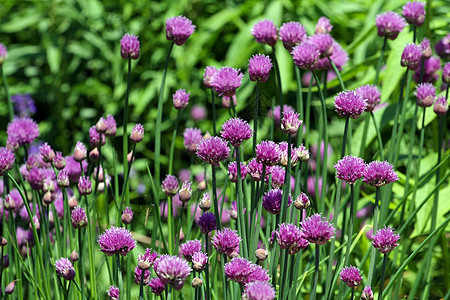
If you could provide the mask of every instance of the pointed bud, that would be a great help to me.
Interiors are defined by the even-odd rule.
[[[96,131],[99,133],[105,133],[107,128],[107,126],[105,122],[105,119],[102,117],[101,117],[96,124]]]
[[[1,248],[2,247],[6,246],[8,242],[7,242],[6,238],[2,237],[1,236],[0,243]]]
[[[132,151],[128,153],[127,156],[127,162],[130,163],[133,158],[133,160],[134,162],[133,151]]]
[[[69,258],[72,263],[73,263],[79,260],[79,255],[76,250],[72,250],[74,251],[71,253]]]
[[[179,236],[179,241],[180,243],[184,241],[185,240],[185,236],[183,231],[181,227],[180,229]]]
[[[69,199],[68,203],[69,201],[69,206],[71,210],[75,208],[78,204],[77,200],[75,196],[73,196]]]
[[[94,162],[97,161],[98,161],[100,155],[98,150],[96,146],[95,148],[90,151],[89,154],[89,159]]]
[[[192,287],[196,289],[201,287],[203,283],[203,282],[199,277],[195,277],[192,282]]]
[[[266,260],[268,256],[268,254],[269,254],[267,250],[260,248],[255,251],[255,256],[257,257],[258,261],[262,262]]]
[[[87,153],[86,146],[85,148],[84,144],[78,141],[75,147],[73,156],[74,160],[78,162],[82,162],[85,158],[86,160]]]
[[[48,191],[44,194],[43,199],[44,204],[48,206],[49,205],[54,202],[54,198],[53,194],[49,191]]]
[[[4,205],[5,209],[9,210],[10,211],[14,210],[16,208],[16,204],[15,202],[9,194],[7,195],[6,196],[4,200]]]
[[[305,193],[301,192],[299,196],[298,196],[294,202],[294,206],[299,210],[305,209],[309,208],[311,203],[309,198]]]
[[[144,135],[144,127],[140,124],[136,124],[133,128],[131,132],[130,139],[132,141],[135,143],[139,143],[143,139]]]
[[[15,289],[16,283],[17,280],[14,280],[8,284],[5,289],[5,294],[8,295],[9,295],[13,293]]]
[[[204,191],[206,188],[206,182],[207,181],[203,180],[199,183],[198,184],[197,189],[200,191]]]
[[[200,201],[199,206],[202,211],[208,211],[211,207],[211,198],[209,194],[208,193],[204,193],[201,200]]]
[[[134,214],[130,207],[126,207],[123,212],[121,218],[122,222],[126,225],[131,224],[131,223],[133,219],[133,214]]]
[[[181,189],[179,191],[179,200],[184,203],[188,202],[191,198],[192,194],[192,189],[191,187],[192,183],[188,181],[185,181],[182,185]]]

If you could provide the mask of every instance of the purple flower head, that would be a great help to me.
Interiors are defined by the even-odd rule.
[[[236,257],[237,258],[233,258],[230,262],[226,263],[224,267],[225,271],[225,276],[230,280],[238,283],[242,283],[242,284],[246,283],[248,278],[250,275],[255,269],[256,265],[253,264],[249,261],[244,258]]]
[[[430,83],[422,83],[417,86],[416,87],[415,95],[417,98],[417,105],[421,107],[429,107],[433,105],[436,91],[436,88]]]
[[[166,20],[166,36],[167,40],[173,40],[175,44],[179,46],[184,44],[190,36],[194,33],[196,26],[192,24],[192,21],[187,18],[183,16],[176,16]]]
[[[234,95],[236,91],[236,89],[240,87],[243,76],[239,69],[235,69],[230,67],[221,67],[216,73],[211,80],[210,84],[213,90],[219,94],[219,96],[226,96],[230,97]]]
[[[37,124],[33,119],[26,117],[21,118],[16,118],[8,124],[7,128],[7,132],[6,132],[8,136],[7,140],[7,144],[11,146],[10,149],[16,149],[20,146],[22,146],[30,143],[39,136],[39,129]]]
[[[413,1],[406,3],[403,7],[402,15],[403,15],[408,23],[417,27],[419,27],[424,23],[425,19],[426,12],[425,9],[425,2],[420,2]]]
[[[323,34],[316,34],[308,38],[308,42],[312,44],[316,47],[320,54],[320,58],[332,56],[333,52],[333,41],[334,41],[330,34],[326,33],[321,33]]]
[[[348,266],[343,268],[340,273],[340,278],[343,282],[347,284],[348,287],[353,288],[354,288],[360,285],[360,283],[363,278],[360,274],[360,270],[357,268],[352,266]]]
[[[89,131],[89,138],[90,146],[92,147],[96,147],[100,145],[100,142],[103,146],[104,145],[106,141],[105,139],[105,135],[98,132],[95,125],[91,127]]]
[[[151,279],[148,285],[150,286],[151,292],[158,296],[160,296],[164,290],[165,289],[164,286],[159,278],[156,277]]]
[[[11,101],[13,105],[15,115],[19,116],[20,117],[27,117],[31,115],[36,113],[37,111],[34,100],[31,96],[30,94],[16,94],[11,96]]]
[[[268,114],[269,118],[272,118],[272,115],[275,122],[275,124],[279,125],[281,122],[281,107],[278,105],[273,108],[273,112],[272,110],[269,110]],[[294,108],[290,106],[285,104],[284,106],[283,104],[283,114],[286,113],[290,111],[295,112]]]
[[[135,143],[138,143],[142,141],[144,137],[144,128],[142,124],[138,123],[132,128],[132,130],[130,136],[130,140]]]
[[[64,157],[61,152],[57,151],[53,160],[54,165],[57,170],[61,170],[65,168],[66,164],[65,158]]]
[[[245,285],[249,283],[256,282],[269,282],[271,278],[270,277],[268,274],[268,271],[259,265],[254,264],[254,269],[252,273],[247,277]]]
[[[330,58],[333,62],[337,68],[338,70],[342,70],[342,67],[347,63],[349,59],[348,57],[348,53],[343,49],[341,45],[333,40],[332,49],[332,54]],[[329,75],[335,75],[333,68],[328,58],[321,58],[318,62],[315,67],[317,69],[330,70]],[[332,79],[327,78],[328,81]]]
[[[257,81],[266,82],[268,79],[272,66],[271,60],[269,56],[266,56],[262,54],[258,54],[253,56],[253,57],[249,59],[248,68],[249,75],[251,81]]]
[[[212,240],[212,244],[218,253],[223,253],[230,257],[232,253],[236,251],[239,247],[239,244],[242,240],[239,236],[236,231],[229,228],[225,228],[222,230],[220,230],[216,232]]]
[[[205,68],[204,79],[204,84],[207,89],[211,88],[211,81],[216,74],[218,70],[214,67],[212,66],[208,66]]]
[[[169,284],[173,286],[177,290],[182,289],[186,279],[190,274],[192,270],[189,266],[188,262],[181,258],[174,256],[167,255],[158,261],[157,265],[154,265],[154,269],[162,284],[166,285]]]
[[[46,173],[45,169],[36,167],[33,167],[33,168],[29,170],[28,174],[26,174],[25,179],[30,185],[31,186],[33,190],[42,190],[44,182],[46,178],[47,173]]]
[[[120,295],[119,297],[120,292],[118,287],[114,286],[110,286],[108,290],[107,291],[108,297],[109,295],[110,300],[119,300]]]
[[[12,169],[14,165],[15,157],[15,156],[14,152],[9,149],[5,147],[0,147],[0,176],[3,176],[7,171]]]
[[[203,251],[199,251],[195,253],[194,253],[192,257],[192,261],[193,267],[195,271],[200,272],[204,270],[207,267],[208,263],[208,255],[202,252]]]
[[[280,39],[283,43],[284,47],[289,51],[298,44],[299,44],[306,40],[307,38],[306,32],[303,26],[298,22],[287,22],[289,23],[285,23],[280,27],[279,31],[279,35]]]
[[[400,32],[402,31],[406,24],[405,20],[398,14],[392,11],[388,11],[381,14],[376,17],[376,25],[378,32],[379,37],[386,37],[392,40],[395,40]]]
[[[422,53],[421,58],[423,59],[427,59],[431,57],[432,53],[431,45],[429,39],[425,38],[424,38],[422,42],[419,45],[420,48]]]
[[[87,155],[87,150],[85,146],[82,142],[79,141],[78,140],[74,149],[73,158],[74,158],[76,162],[81,162],[86,159]]]
[[[4,44],[0,43],[0,67],[4,63],[7,57],[8,56],[6,46],[5,48]]]
[[[323,245],[332,238],[335,234],[336,229],[333,225],[327,222],[325,218],[322,218],[321,214],[315,214],[301,222],[302,230],[302,236],[311,243],[319,245]]]
[[[259,281],[255,281],[247,284],[244,291],[243,298],[245,297],[246,300],[272,300],[276,298],[276,293],[274,289],[271,285],[270,283],[266,282]]]
[[[381,100],[381,94],[379,90],[376,86],[368,84],[360,87],[355,90],[356,93],[360,94],[363,99],[366,100],[367,105],[366,110],[368,112],[372,112],[375,107]]]
[[[287,249],[289,255],[294,255],[302,249],[306,248],[309,244],[309,242],[301,236],[301,229],[295,225],[287,223],[282,223],[284,224],[280,224],[278,229],[276,232],[276,238],[279,245],[281,249]]]
[[[237,182],[238,180],[237,162],[235,160],[234,162],[230,162],[228,166],[228,172],[229,178],[231,182]],[[247,173],[247,169],[245,164],[243,163],[240,164],[241,174],[241,180],[244,180],[246,177]]]
[[[270,20],[262,20],[255,24],[251,31],[251,33],[255,38],[256,42],[260,43],[261,44],[267,44],[270,46],[274,46],[277,41],[278,38],[277,33],[277,28],[275,24]]]
[[[253,159],[249,161],[246,167],[247,169],[247,173],[248,175],[249,173],[253,180],[257,181],[261,181],[262,180],[262,176],[263,164],[258,162],[257,162],[256,158],[253,158]]]
[[[362,292],[361,297],[362,300],[374,300],[374,297],[373,292],[370,286],[368,285],[367,284]]]
[[[167,174],[161,185],[162,189],[162,190],[167,196],[172,197],[176,195],[178,191],[179,187],[179,184],[177,179],[175,176]]]
[[[415,72],[414,71],[413,78],[416,83],[427,82],[433,83],[437,81],[439,77],[437,73],[440,70],[441,62],[439,58],[434,56],[432,56],[428,59],[424,59],[423,73],[421,77],[421,69],[422,68],[418,68]],[[421,79],[423,76],[422,80]]]
[[[318,61],[320,56],[320,52],[315,45],[308,41],[297,45],[293,48],[291,52],[295,65],[301,69],[306,70],[314,68]]]
[[[173,104],[176,110],[184,109],[189,103],[189,101],[190,93],[188,92],[184,89],[178,89],[173,95]]]
[[[127,225],[132,223],[134,213],[131,208],[132,207],[127,206],[123,211],[121,216],[121,220],[123,223]]]
[[[199,158],[205,162],[218,167],[220,162],[228,158],[230,149],[227,145],[226,141],[219,137],[211,137],[198,142],[197,149],[196,153]]]
[[[199,121],[202,120],[206,118],[207,112],[204,106],[200,105],[193,105],[191,109],[191,117],[195,120]]]
[[[298,118],[300,114],[292,111],[287,111],[289,112],[283,112],[283,118],[281,121],[281,127],[282,131],[292,136],[296,135],[300,126],[302,125],[303,121]]]
[[[212,231],[216,230],[216,224],[215,215],[211,212],[205,212],[199,217],[198,224],[199,226],[201,231],[203,234],[207,234]]]
[[[281,153],[280,158],[280,163],[283,167],[287,167],[288,159],[288,143],[283,141],[279,143],[279,148]],[[293,144],[291,144],[291,167],[292,167],[296,166],[299,160],[299,156],[298,155],[299,153]]]
[[[69,281],[74,279],[76,274],[75,275],[75,270],[72,264],[69,259],[65,258],[59,258],[55,263],[55,267],[57,275]]]
[[[272,179],[272,182],[271,187],[275,189],[276,188],[280,188],[284,185],[285,181],[285,168],[277,165],[270,168],[269,172],[266,171],[266,175],[265,182],[267,184],[269,184],[270,175]]]
[[[197,146],[203,138],[201,130],[197,128],[186,128],[183,134],[184,140],[184,147],[191,153],[195,153],[197,149]]]
[[[258,162],[269,166],[277,165],[281,157],[281,152],[279,148],[279,145],[272,141],[261,141],[260,143],[256,145],[256,157]]]
[[[143,254],[138,255],[138,267],[142,269],[148,269],[152,266],[154,262],[158,257],[158,253],[149,248],[146,248],[145,253]]]
[[[47,163],[52,163],[55,157],[55,153],[51,147],[46,141],[40,148],[40,153],[43,161]]]
[[[85,227],[87,224],[87,217],[84,208],[77,206],[71,213],[71,219],[73,227],[77,229],[80,228]]]
[[[142,276],[142,272],[144,272],[143,283],[144,285],[148,285],[149,281],[150,283],[151,270],[141,270],[138,266],[135,268],[134,275],[134,280],[135,284],[140,285]]]
[[[194,253],[201,251],[202,247],[201,242],[200,240],[190,240],[180,245],[180,249],[183,256],[186,260],[190,262],[192,261],[192,257]]]
[[[397,174],[394,170],[393,165],[386,161],[380,162],[382,161],[372,161],[371,163],[367,164],[364,170],[363,175],[363,181],[372,186],[379,187],[393,182],[398,180],[399,178]]]
[[[267,211],[272,214],[279,214],[281,211],[281,207],[283,199],[283,190],[279,189],[280,188],[276,188],[266,192],[263,197],[262,204],[263,208]],[[292,202],[292,200],[289,194],[288,199],[288,207]]]
[[[104,131],[105,136],[109,137],[113,137],[116,135],[117,127],[116,121],[112,115],[107,115],[106,119],[104,119],[104,121],[106,128],[105,133]]]
[[[400,244],[396,243],[400,240],[400,235],[396,234],[395,233],[393,229],[393,228],[384,226],[386,227],[383,228],[378,230],[374,236],[373,234],[372,241],[372,245],[379,251],[384,254],[386,254],[391,251]]]
[[[450,63],[446,63],[444,66],[443,70],[442,79],[443,82],[449,84],[450,82]]]
[[[247,122],[239,118],[231,118],[222,125],[221,135],[224,140],[229,141],[231,145],[235,147],[239,147],[243,141],[250,139],[253,135],[253,131],[250,126]]]
[[[69,176],[70,181],[73,183],[78,183],[78,180],[81,175],[81,168],[80,163],[75,160],[73,156],[67,156],[66,158],[65,156],[66,165],[63,170],[67,172]],[[82,162],[83,166],[83,171],[87,173],[87,163],[88,162],[84,161]]]
[[[325,33],[329,33],[331,32],[333,27],[331,24],[329,19],[323,16],[321,17],[320,17],[316,25],[315,30],[315,34]]]
[[[337,94],[334,99],[335,99],[334,103],[336,111],[340,116],[345,117],[349,117],[353,119],[357,119],[366,109],[367,105],[366,100],[358,93],[354,91],[350,90],[346,90]]]
[[[308,149],[302,144],[297,148],[296,149],[296,156],[297,156],[299,161],[303,162],[308,161],[310,157],[310,153]]]
[[[294,206],[299,210],[306,209],[309,207],[310,207],[311,203],[309,198],[308,195],[302,192],[299,193],[301,194],[299,194],[294,202]]]
[[[433,109],[436,114],[440,116],[444,116],[447,112],[448,108],[448,104],[446,98],[443,96],[439,96],[435,101]]]
[[[403,51],[401,58],[401,66],[406,67],[410,70],[414,71],[418,69],[420,62],[422,54],[421,48],[418,45],[414,44],[407,44]]]
[[[100,251],[105,252],[109,257],[117,253],[125,257],[129,251],[133,250],[136,246],[136,242],[133,238],[131,232],[125,228],[121,228],[113,226],[105,231],[98,237],[98,242],[100,246]]]
[[[91,194],[92,190],[92,184],[88,176],[80,176],[78,182],[78,190],[80,194],[82,196]]]
[[[355,156],[345,156],[334,165],[336,172],[336,177],[349,184],[354,184],[358,179],[362,178],[364,170],[366,165],[363,159]]]
[[[128,34],[128,33],[124,35],[120,41],[121,49],[121,55],[123,59],[130,59],[130,58],[135,60],[138,59],[140,52],[140,43],[138,39],[138,37],[133,34]]]
[[[436,54],[440,56],[441,58],[446,60],[450,58],[450,33],[448,33],[448,34],[436,43],[435,48]]]

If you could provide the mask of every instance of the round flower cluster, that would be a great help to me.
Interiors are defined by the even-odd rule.
[[[243,240],[239,236],[236,231],[229,228],[225,228],[216,232],[212,240],[212,244],[218,253],[223,253],[230,257],[231,257],[232,253],[239,249],[239,243]]]
[[[100,246],[100,250],[110,256],[117,254],[124,256],[130,251],[136,247],[136,242],[133,238],[131,232],[125,228],[120,228],[113,226],[105,231],[98,237],[98,242]]]
[[[322,218],[321,214],[315,214],[301,222],[302,230],[302,237],[311,243],[319,245],[323,245],[328,241],[332,239],[335,234],[336,229],[333,225],[327,222],[325,218]]]
[[[219,137],[210,137],[199,142],[197,146],[196,155],[202,160],[214,166],[219,166],[220,162],[228,158],[230,149],[227,145],[226,141]]]
[[[364,175],[363,174],[366,165],[363,159],[355,156],[345,156],[334,165],[336,172],[336,177],[349,184],[353,184]]]
[[[302,237],[301,230],[299,227],[292,224],[286,223],[282,223],[284,224],[280,224],[278,229],[276,232],[276,238],[279,245],[281,249],[287,249],[289,255],[293,255],[302,249],[306,248],[310,244],[307,240]]]
[[[334,103],[336,111],[339,115],[345,117],[349,117],[353,119],[357,119],[366,109],[367,105],[366,101],[359,93],[349,90],[341,92],[333,99],[335,99]]]
[[[221,136],[224,140],[229,141],[231,145],[235,147],[239,147],[243,141],[250,139],[253,135],[253,131],[250,126],[247,122],[239,118],[232,118],[225,122],[222,126]]]
[[[293,50],[292,49],[292,48],[306,40],[307,37],[306,32],[303,26],[298,22],[287,22],[289,23],[285,23],[280,27],[279,31],[279,35],[280,39],[283,43],[284,47],[289,51]]]
[[[248,68],[249,76],[251,81],[258,81],[265,82],[268,80],[272,66],[271,60],[269,56],[266,56],[262,54],[258,54],[249,59]]]
[[[251,33],[255,38],[256,41],[261,44],[267,44],[270,46],[274,46],[278,38],[276,25],[271,21],[269,20],[262,20],[255,24],[251,31]]]
[[[176,16],[166,20],[166,36],[167,40],[173,40],[174,43],[179,46],[184,44],[187,40],[193,33],[195,30],[196,26],[192,24],[192,21],[187,18],[183,16]]]

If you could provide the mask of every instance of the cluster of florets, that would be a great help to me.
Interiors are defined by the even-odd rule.
[[[420,47],[418,45],[414,44],[407,44],[401,56],[401,66],[406,67],[410,70],[414,71],[417,70],[420,64],[421,59],[422,55],[422,51]]]
[[[322,218],[321,214],[315,214],[301,222],[302,232],[302,237],[311,243],[319,245],[323,245],[328,241],[332,239],[335,234],[336,230],[334,226],[328,222],[327,222],[325,218]]]
[[[347,90],[339,93],[334,99],[335,99],[334,103],[336,111],[339,115],[345,117],[349,117],[353,119],[356,119],[366,110],[367,106],[366,100],[358,93],[355,91]]]
[[[398,34],[402,31],[406,24],[405,20],[398,14],[392,11],[388,11],[376,17],[376,26],[378,30],[378,35],[381,37],[385,37],[393,40],[397,38]]]
[[[372,245],[379,251],[384,254],[386,254],[391,251],[400,244],[396,243],[400,240],[400,235],[396,234],[395,234],[394,230],[390,227],[384,227],[376,232],[376,233],[372,238]]]
[[[246,285],[252,282],[260,281],[261,282],[267,282],[271,279],[268,275],[268,271],[264,269],[260,266],[252,263],[244,258],[236,257],[229,262],[225,264],[225,276],[230,280],[242,284]]]
[[[360,270],[357,268],[352,266],[348,266],[343,268],[340,273],[340,278],[348,287],[353,288],[359,286],[363,278],[360,273]]]
[[[268,80],[272,66],[272,64],[271,59],[267,56],[260,54],[258,54],[249,59],[248,68],[249,76],[251,81],[258,81],[265,82]]]
[[[231,67],[223,67],[218,70],[211,79],[209,83],[213,90],[221,96],[226,96],[231,97],[235,94],[237,89],[241,86],[241,83],[243,76],[239,69],[235,69]]]
[[[397,181],[399,178],[397,174],[394,170],[393,165],[386,161],[380,162],[382,161],[373,161],[366,165],[363,174],[363,181],[372,186],[378,187]]]
[[[138,37],[133,34],[131,34],[131,35],[127,33],[122,38],[120,42],[121,46],[121,55],[123,59],[138,59],[140,52],[140,43],[138,39]]]
[[[38,126],[36,122],[30,118],[26,117],[22,118],[16,118],[8,124],[6,133],[8,135],[6,144],[8,148],[15,151],[21,146],[29,144],[35,139],[39,136],[39,130]]]
[[[201,160],[214,166],[219,166],[220,162],[228,158],[230,149],[227,145],[226,141],[219,137],[211,137],[201,141],[197,144],[197,148],[196,153]]]
[[[433,105],[435,97],[436,92],[436,88],[430,83],[422,83],[417,86],[416,87],[415,95],[417,99],[417,105],[421,107],[429,107]]]
[[[280,27],[279,32],[279,36],[285,48],[291,52],[292,48],[306,40],[307,37],[306,32],[303,26],[298,22],[287,22],[289,23],[285,23]]]
[[[310,244],[307,240],[302,237],[301,229],[297,226],[288,223],[280,224],[278,229],[276,232],[276,238],[279,245],[281,249],[287,249],[289,255],[293,255],[302,249],[306,248]]]
[[[368,84],[360,87],[355,90],[355,92],[361,95],[364,100],[365,100],[367,105],[366,110],[368,112],[372,112],[377,104],[380,103],[381,99],[381,94],[379,90],[376,86]]]
[[[183,16],[176,16],[166,20],[166,36],[167,40],[173,40],[174,43],[179,46],[184,44],[187,40],[193,33],[195,30],[196,26],[192,24],[192,21],[187,18]]]
[[[336,177],[349,184],[353,184],[364,175],[363,174],[366,165],[363,159],[355,156],[345,156],[334,165],[336,172]]]
[[[229,178],[231,182],[238,182],[238,176],[237,163],[235,160],[234,162],[230,162],[228,166],[228,172]],[[246,163],[241,163],[240,166],[240,176],[241,180],[244,180],[246,178],[247,172],[247,168],[245,164]]]
[[[192,270],[187,261],[181,258],[174,256],[164,255],[154,262],[154,268],[155,272],[161,281],[162,285],[172,285],[174,289],[179,290],[183,287],[186,279],[190,274]]]
[[[263,199],[262,205],[264,209],[268,212],[272,214],[278,214],[282,211],[281,210],[283,199],[283,190],[279,189],[280,188],[276,188],[271,190],[270,190],[264,194]],[[292,205],[292,199],[290,195],[289,194],[287,198],[288,204],[287,202],[286,206],[290,206],[291,203]]]
[[[237,252],[239,248],[239,243],[243,240],[239,236],[236,231],[229,228],[225,228],[216,232],[212,240],[212,244],[218,253],[223,253],[230,257],[232,256],[233,252]]]
[[[255,40],[259,43],[263,44],[267,44],[270,46],[274,46],[277,41],[278,37],[277,32],[277,28],[275,24],[270,20],[262,20],[255,24],[251,31],[251,33],[255,38]]]
[[[98,238],[98,242],[100,246],[100,251],[105,252],[109,257],[115,254],[119,254],[125,257],[129,251],[133,250],[136,246],[136,242],[133,238],[131,232],[125,228],[121,228],[113,226],[108,229],[102,234]]]
[[[239,118],[232,118],[227,121],[222,125],[222,129],[221,134],[222,138],[230,143],[234,147],[239,147],[243,141],[250,139],[253,135],[253,131],[250,126],[247,122]]]

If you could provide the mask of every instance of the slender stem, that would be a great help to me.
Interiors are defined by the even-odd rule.
[[[385,49],[387,44],[387,37],[385,37],[383,43],[383,47],[382,45],[380,56],[378,61],[377,66],[376,72],[374,80],[374,85],[376,86],[378,85],[379,75],[383,61]]]
[[[80,269],[80,275],[79,279],[81,284],[81,294],[83,300],[85,297],[85,274],[84,269],[83,250],[83,243],[82,232],[82,228],[80,228],[76,231],[78,231],[79,254],[79,259],[78,261]]]
[[[159,93],[157,111],[157,118],[155,128],[155,175],[154,177],[156,181],[156,185],[158,186],[160,181],[160,161],[161,139],[161,130],[162,116],[164,100],[164,91],[165,87],[166,77],[170,55],[174,46],[174,43],[172,43],[167,54],[160,88]]]
[[[210,288],[209,269],[209,263],[207,263],[207,265],[205,269],[205,273],[206,283],[205,287],[206,293],[206,300],[209,300],[210,298]],[[207,232],[205,235],[205,253],[208,254],[209,250],[209,237]],[[217,220],[217,217],[216,218]]]
[[[318,279],[319,275],[320,261],[320,249],[318,244],[315,244],[315,261],[314,280],[312,286],[311,295],[310,299],[313,300],[317,299],[316,298],[316,292]]]
[[[346,88],[339,71],[336,66],[334,62],[332,61],[331,57],[328,57],[328,59],[332,67],[338,78],[340,85],[341,89],[344,91]]]
[[[383,146],[382,137],[377,123],[373,111],[371,113],[371,117],[375,128],[378,141],[379,150],[379,154],[381,161],[384,161],[384,157]]]
[[[254,253],[254,251],[256,251],[258,241],[259,233],[261,230],[262,205],[262,199],[261,199],[264,193],[264,179],[266,175],[266,166],[267,165],[263,164],[262,174],[261,185],[259,189],[257,189],[258,193],[256,195],[256,201],[258,205],[257,213],[256,218],[256,226],[254,234],[251,235],[252,238],[250,252],[248,253]],[[267,224],[267,228],[269,228]],[[253,230],[253,226],[251,229]],[[270,221],[270,216],[269,219]]]
[[[180,236],[182,228],[182,220],[184,209],[186,203],[184,202],[183,201],[181,210],[180,215],[180,217],[178,221],[178,225],[176,229],[175,236],[175,242],[174,255],[177,253],[178,249],[178,244],[180,240]]]
[[[211,97],[212,103],[213,121],[213,135],[216,136],[216,114],[215,99],[215,95],[213,90],[211,88]],[[230,98],[232,103],[233,103],[233,99]]]
[[[172,174],[173,166],[173,159],[174,155],[175,141],[177,134],[178,126],[181,113],[181,110],[178,110],[177,113],[177,117],[174,125],[174,129],[173,133],[171,146],[170,150],[169,163],[169,169],[168,174]]]
[[[354,298],[354,292],[355,288],[353,287],[351,290],[351,298],[349,299],[353,300]]]
[[[289,196],[291,187],[290,188],[291,168],[291,148],[292,138],[290,134],[288,134],[288,148],[287,163],[285,179],[284,183],[285,189],[283,193],[283,199],[281,209],[281,221],[282,223],[286,221],[286,213],[288,205],[289,200]]]
[[[127,162],[128,148],[128,134],[127,130],[128,120],[128,106],[131,81],[131,59],[128,59],[128,70],[127,85],[127,89],[125,97],[124,109],[123,122],[123,175],[127,174],[128,160]],[[122,194],[127,194],[127,189],[125,185],[125,190],[121,192],[124,193]],[[127,195],[126,195],[126,199],[128,198]]]
[[[375,207],[373,217],[373,234],[375,234],[377,230],[378,222],[379,201],[380,192],[380,188],[376,187]],[[376,251],[374,247],[372,247],[371,254],[370,263],[370,267],[368,276],[368,280],[367,284],[372,286],[372,281],[374,273],[376,266]]]
[[[140,287],[139,300],[143,300],[144,298],[144,287],[143,289],[144,283],[144,279],[145,271],[143,270],[141,270],[141,274]]]
[[[257,143],[257,134],[258,126],[259,108],[260,88],[260,83],[258,80],[256,83],[256,92],[254,110],[254,116],[253,131],[254,129],[253,138],[253,157],[255,157],[255,151]]]
[[[345,261],[344,265],[347,266],[349,262],[349,259],[352,241],[353,229],[354,224],[355,220],[355,216],[354,207],[355,203],[354,194],[354,184],[350,184],[350,191],[351,189],[350,198],[350,216],[348,232],[347,245],[347,249],[346,254]]]
[[[240,159],[240,148],[235,146],[236,152],[237,175],[238,178],[237,185],[238,192],[237,193],[238,218],[240,219],[240,224],[241,226],[239,228],[241,236],[243,240],[242,246],[242,250],[244,257],[249,257],[248,248],[250,246],[247,242],[246,224],[246,220],[244,210],[244,200],[242,190],[241,168]]]
[[[281,267],[282,272],[281,277],[282,275],[282,280],[280,283],[280,295],[279,299],[284,300],[286,295],[288,294],[288,291],[285,290],[289,288],[287,280],[287,274],[289,273],[290,269],[288,264],[289,258],[288,248],[287,250],[286,248],[285,252],[283,265]],[[292,264],[291,268],[295,267]]]
[[[217,194],[216,177],[216,173],[215,166],[213,165],[211,165],[212,169],[212,176],[213,194],[213,199],[214,209],[216,216],[216,218],[215,216],[217,230],[221,230],[221,226],[220,222],[218,204]]]
[[[274,66],[276,78],[277,88],[277,94],[278,104],[280,105],[280,109],[283,110],[284,98],[283,100],[282,86],[280,73],[279,66],[276,55],[275,47],[273,46],[272,45],[272,50]]]
[[[300,68],[299,68],[295,66],[295,72],[296,76],[297,86],[296,101],[297,99],[296,108],[297,112],[299,112],[303,119],[303,112],[304,114],[303,105],[303,95],[302,90],[301,73]],[[296,145],[299,146],[302,140],[303,133],[302,129],[305,127],[301,128],[300,128],[297,134],[297,140]]]
[[[384,285],[385,269],[386,271],[387,255],[389,254],[385,253],[383,259],[383,263],[381,275],[381,278],[379,287],[379,291],[378,300],[381,300],[382,298],[383,291]]]
[[[172,199],[173,198],[169,196],[167,199],[168,205],[168,215],[167,219],[168,227],[168,240],[169,238],[168,247],[169,247],[168,252],[172,254],[174,253],[174,229],[173,210],[172,205],[173,207]]]
[[[117,270],[117,274],[118,282],[117,284],[119,288],[119,291],[123,291],[123,281],[121,268],[120,257],[119,253],[116,253],[116,258]]]
[[[3,64],[0,68],[0,70],[2,74],[2,79],[6,97],[8,109],[8,113],[9,115],[10,121],[12,121],[14,117],[14,112],[13,108],[9,91],[8,83],[7,82],[6,75],[3,69]]]

